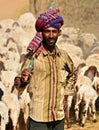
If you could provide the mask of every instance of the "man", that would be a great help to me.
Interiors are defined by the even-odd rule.
[[[26,59],[23,64],[22,67],[21,71],[18,78],[20,79],[19,83],[21,87],[26,85],[29,84],[29,91],[31,98],[29,113],[28,126],[28,130],[64,130],[64,112],[63,105],[64,93],[68,92],[72,90],[74,82],[73,67],[74,69],[73,63],[71,59],[65,51],[59,49],[56,44],[58,38],[61,34],[61,29],[60,29],[64,22],[62,17],[60,16],[59,15],[59,9],[51,9],[53,10],[49,10],[46,12],[41,14],[38,18],[36,22],[36,27],[37,33],[35,37],[32,40],[27,48],[29,52],[26,56]],[[16,77],[15,82],[15,87],[18,83]]]

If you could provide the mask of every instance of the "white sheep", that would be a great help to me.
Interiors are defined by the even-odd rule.
[[[1,81],[3,85],[7,88],[9,88],[9,90],[11,90],[15,76],[17,75],[17,72],[10,70],[8,71],[1,71]]]
[[[0,102],[0,113],[1,119],[0,130],[6,130],[6,125],[9,121],[8,108],[5,104],[5,102],[4,104],[1,100]]]
[[[27,122],[27,121],[29,113],[29,109],[30,97],[29,93],[27,91],[28,87],[26,87],[23,92],[19,97],[20,108],[21,108],[24,114],[24,120],[26,124]]]
[[[19,103],[18,98],[15,94],[11,93],[7,94],[4,94],[2,97],[2,102],[4,102],[9,110],[10,112],[10,117],[12,121],[13,127],[14,130],[16,130],[17,125],[20,112],[20,107]]]
[[[81,125],[84,126],[85,124],[85,123],[87,116],[88,109],[91,105],[91,111],[93,115],[93,122],[96,122],[96,112],[95,103],[98,96],[96,92],[90,84],[85,84],[81,85],[77,93],[76,98],[75,111],[76,121],[79,121],[79,108],[81,103],[82,105],[82,111],[81,116],[82,114],[81,119]]]
[[[0,83],[0,87],[3,92],[3,96],[1,97],[1,101],[4,105],[5,104],[6,107],[2,112],[5,110],[6,110],[6,113],[4,113],[9,115],[8,117],[11,118],[14,129],[15,130],[17,125],[18,120],[20,112],[20,105],[18,99],[18,97],[14,94],[11,93],[9,89],[10,88],[5,87],[1,81]],[[9,113],[10,112],[10,116]]]
[[[30,97],[29,93],[27,91],[28,87],[27,85],[25,89],[21,89],[22,91],[21,92],[23,93],[19,93],[19,92],[16,88],[15,86],[12,92],[13,93],[18,96],[18,100],[20,105],[20,110],[22,110],[24,118],[24,121],[26,125],[29,113],[29,109]]]

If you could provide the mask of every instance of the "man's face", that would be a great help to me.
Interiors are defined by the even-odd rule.
[[[49,27],[45,29],[44,29],[42,33],[43,35],[43,40],[44,44],[46,44],[48,46],[55,46],[55,44],[57,40],[59,35],[60,35],[61,31],[62,30],[55,29],[57,28]]]

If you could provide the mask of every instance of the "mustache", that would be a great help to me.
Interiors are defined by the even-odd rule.
[[[49,38],[46,40],[56,40],[53,38]]]

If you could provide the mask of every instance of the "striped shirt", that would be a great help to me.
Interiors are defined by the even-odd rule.
[[[64,118],[64,114],[63,103],[64,93],[67,93],[72,89],[74,81],[73,68],[73,63],[71,59],[64,50],[59,50],[56,46],[56,53],[54,59],[50,54],[50,53],[43,49],[40,54],[36,57],[34,55],[33,59],[34,61],[33,74],[31,77],[29,85],[29,92],[32,93],[30,105],[29,115],[33,120],[41,122],[48,122],[53,121],[60,120]],[[29,59],[28,58],[25,64],[24,62],[23,68],[25,68],[27,67],[29,63]]]

